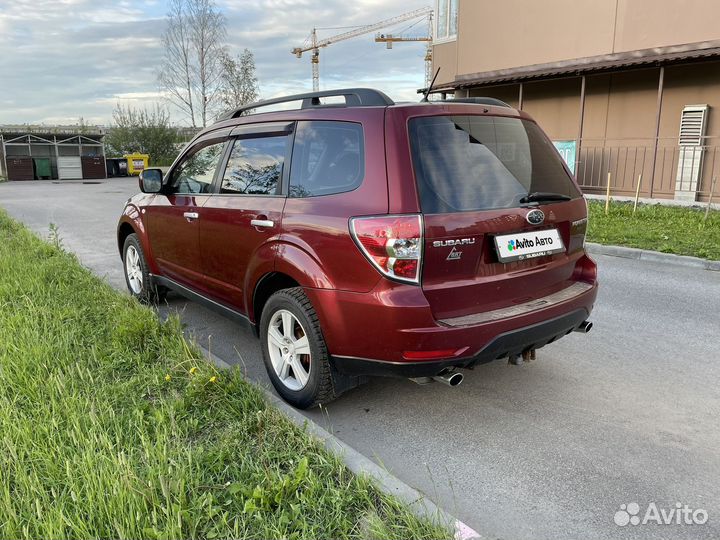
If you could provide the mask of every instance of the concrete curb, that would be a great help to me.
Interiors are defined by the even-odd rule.
[[[388,494],[407,504],[416,515],[445,524],[454,529],[454,540],[480,540],[486,538],[464,523],[442,509],[424,495],[379,466],[374,462],[339,439],[265,388],[256,384],[255,386],[263,392],[270,403],[277,408],[299,427],[304,429],[312,436],[322,442],[327,450],[340,455],[348,469],[357,475],[365,475],[373,479],[378,487]],[[209,361],[220,369],[228,369],[232,366],[202,346],[198,345]]]
[[[655,262],[702,269],[712,271],[720,271],[720,261],[707,260],[695,257],[678,255],[621,246],[596,244],[588,242],[586,246],[589,253],[641,260],[651,262]]]

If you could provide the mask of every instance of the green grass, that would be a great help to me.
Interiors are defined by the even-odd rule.
[[[260,391],[243,380],[237,371],[217,372],[184,339],[177,317],[161,323],[154,312],[100,281],[55,243],[43,242],[0,211],[0,448],[0,538],[387,538],[447,538],[453,535],[444,527],[417,519],[406,507],[378,491],[369,480],[352,475],[337,456],[325,452],[320,444],[267,403]]]
[[[694,256],[712,260],[720,260],[720,211],[712,210],[704,221],[705,209],[653,205],[638,205],[637,212],[633,216],[633,204],[624,202],[611,202],[609,214],[605,216],[605,201],[588,201],[590,214],[587,240],[603,244],[620,245],[674,254]]]

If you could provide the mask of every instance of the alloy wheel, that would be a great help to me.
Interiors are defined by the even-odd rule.
[[[143,270],[140,260],[140,256],[135,246],[131,245],[127,248],[125,260],[125,269],[128,282],[133,293],[137,295],[141,294],[143,286]]]
[[[273,314],[267,329],[268,349],[273,368],[282,384],[291,390],[298,391],[305,387],[310,377],[311,361],[310,343],[305,330],[300,322],[294,314],[288,310],[280,309]]]

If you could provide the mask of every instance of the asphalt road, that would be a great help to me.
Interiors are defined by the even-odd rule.
[[[537,361],[517,367],[498,361],[466,373],[464,384],[454,389],[437,384],[421,387],[404,380],[377,379],[345,395],[324,409],[306,414],[485,535],[506,538],[720,538],[720,326],[720,273],[602,256],[597,257],[602,288],[592,319],[596,326],[589,335],[573,334],[539,351]],[[137,190],[135,180],[118,179],[99,184],[33,182],[0,184],[0,206],[44,236],[53,222],[66,248],[75,252],[84,264],[119,288],[125,287],[114,235],[116,221],[126,198]],[[247,331],[196,304],[172,295],[162,312],[178,310],[189,332],[227,362],[241,365],[249,377],[269,387],[256,339]],[[679,503],[707,511],[709,518],[704,525],[660,525],[652,523],[619,527],[612,521],[621,504],[640,503],[640,519],[651,502],[667,513]]]

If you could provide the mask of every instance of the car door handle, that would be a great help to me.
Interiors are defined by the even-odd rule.
[[[183,216],[189,221],[191,221],[195,220],[199,218],[199,213],[195,212],[184,212]]]
[[[271,220],[252,219],[250,222],[251,225],[255,227],[271,228],[274,227],[274,222]]]

